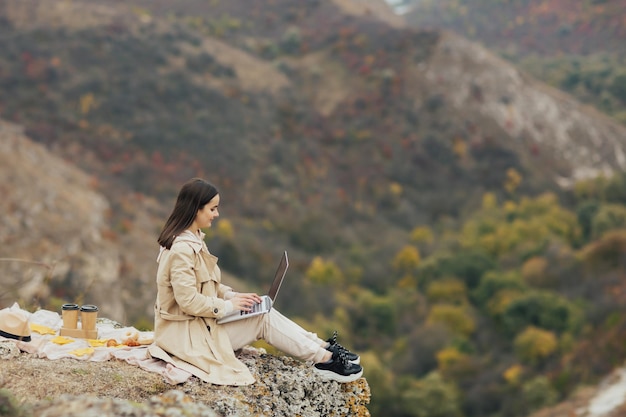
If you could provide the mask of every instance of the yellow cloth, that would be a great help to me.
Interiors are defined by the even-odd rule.
[[[74,339],[69,338],[62,336],[58,336],[52,339],[51,338],[51,342],[61,345],[62,345],[74,342]]]
[[[34,323],[30,323],[30,329],[35,332],[39,333],[43,335],[48,334],[55,335],[56,333],[52,328],[38,324]]]
[[[70,352],[69,353],[69,354],[77,356],[89,355],[93,354],[95,350],[93,348],[89,347],[88,348],[84,348],[76,349]]]
[[[107,340],[91,339],[87,339],[88,342],[90,346],[95,347],[101,347],[106,346]]]

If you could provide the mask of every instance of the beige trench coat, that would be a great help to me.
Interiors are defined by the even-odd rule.
[[[151,356],[167,361],[182,369],[186,370],[206,382],[221,385],[249,385],[255,381],[249,370],[234,354],[228,335],[221,325],[216,324],[216,319],[224,315],[226,302],[223,297],[231,288],[222,284],[216,257],[209,253],[203,240],[190,232],[185,232],[176,238],[170,250],[162,250],[158,259],[159,265],[157,273],[157,298],[155,306],[155,339],[149,350]]]

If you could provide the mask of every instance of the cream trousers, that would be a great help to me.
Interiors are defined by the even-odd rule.
[[[269,313],[245,319],[222,324],[229,336],[233,349],[237,350],[258,340],[263,340],[283,352],[304,361],[321,362],[328,352],[324,347],[326,342],[313,333],[307,331],[297,324],[272,308]]]

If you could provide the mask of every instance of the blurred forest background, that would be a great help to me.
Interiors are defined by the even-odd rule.
[[[626,7],[626,2],[621,0],[600,0],[578,1],[556,0],[519,1],[513,0],[405,0],[400,2],[408,20],[414,26],[452,30],[470,39],[480,42],[539,79],[574,96],[583,102],[593,106],[622,122],[626,124],[626,24],[623,11]]]
[[[510,132],[485,116],[469,116],[446,95],[435,93],[424,73],[444,35],[439,28],[452,29],[491,48],[536,78],[605,113],[592,117],[615,132],[615,140],[626,150],[626,77],[625,60],[626,10],[624,1],[450,0],[409,2],[408,23],[380,8],[382,2],[321,1],[197,0],[62,1],[4,0],[0,3],[0,118],[23,127],[27,136],[90,175],[90,187],[110,201],[102,239],[120,247],[118,276],[127,293],[124,314],[130,324],[150,329],[156,237],[182,183],[194,175],[215,182],[222,195],[221,217],[208,233],[207,242],[230,281],[262,292],[284,248],[293,260],[278,308],[323,337],[338,329],[342,343],[361,354],[372,393],[371,415],[395,417],[518,417],[565,400],[580,385],[594,384],[626,359],[626,173],[616,168],[560,186],[555,179],[572,173],[571,161],[547,145],[516,142]],[[70,271],[46,281],[50,289],[45,297],[18,300],[28,306],[57,309],[64,300],[81,298],[80,273]],[[573,132],[567,147],[592,153]],[[474,87],[475,102],[489,101]],[[14,294],[5,289],[2,301],[7,304]],[[551,143],[550,129],[544,129],[545,142]],[[137,220],[147,211],[151,221]],[[10,193],[9,179],[2,186]]]

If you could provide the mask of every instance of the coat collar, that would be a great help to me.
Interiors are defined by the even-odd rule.
[[[189,244],[193,248],[196,253],[200,253],[205,245],[204,241],[205,233],[199,230],[195,233],[188,229],[187,229],[175,238],[173,244],[180,242],[184,242]]]
[[[190,245],[197,254],[201,252],[203,248],[207,248],[204,242],[205,233],[199,229],[197,234],[188,229],[183,232],[177,236],[172,244],[173,245],[179,242],[184,242]],[[162,255],[167,249],[161,245],[159,253],[157,257],[157,262],[159,262]],[[207,254],[209,249],[206,249]]]

